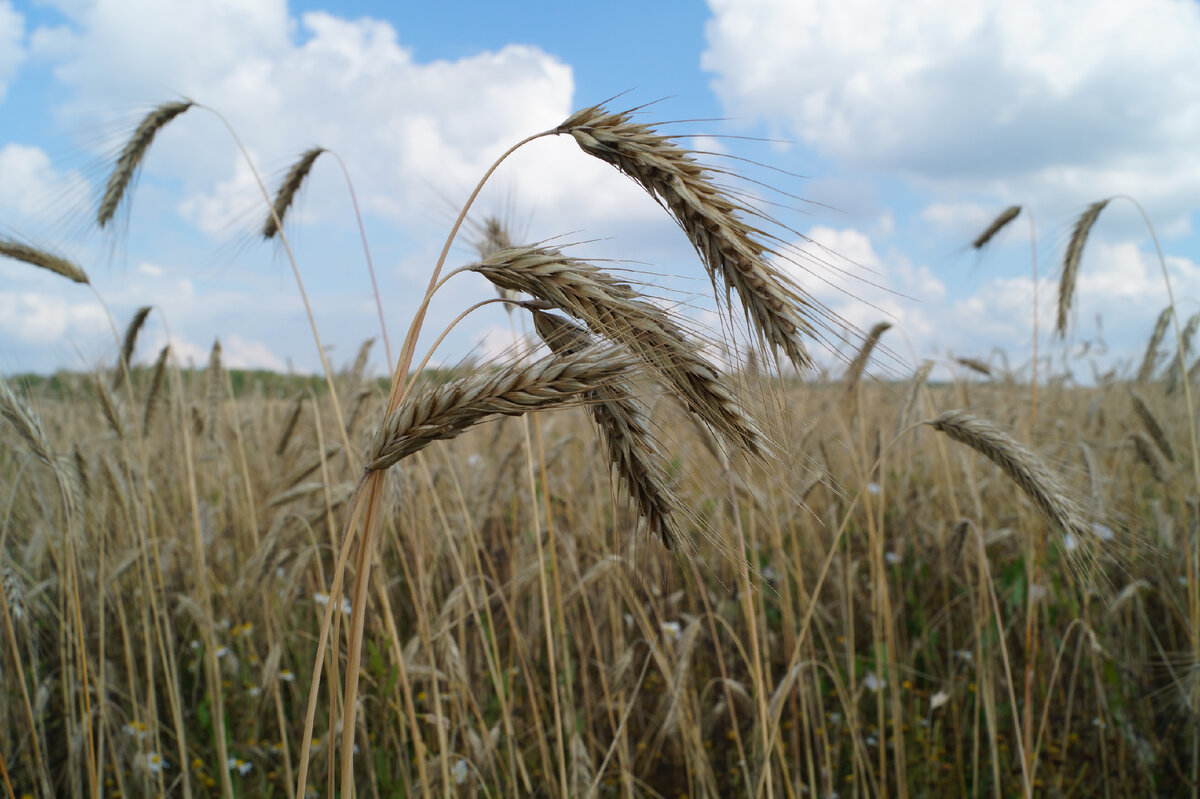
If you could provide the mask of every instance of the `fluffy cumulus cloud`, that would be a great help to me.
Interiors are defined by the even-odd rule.
[[[17,13],[9,0],[0,0],[0,103],[4,100],[8,84],[15,75],[18,67],[26,56],[23,46],[24,32],[24,20],[21,14]]]
[[[38,30],[32,38],[40,53],[58,63],[54,74],[74,92],[67,113],[87,119],[136,105],[186,96],[216,108],[230,121],[269,176],[281,174],[295,157],[314,143],[333,149],[345,160],[363,208],[411,229],[453,219],[455,208],[495,158],[514,142],[558,123],[572,111],[572,68],[536,47],[515,45],[450,61],[420,61],[388,22],[369,19],[348,20],[318,11],[291,18],[284,0],[256,0],[236,3],[133,0],[98,0],[69,13],[68,24]],[[253,177],[216,121],[194,111],[172,123],[157,142],[146,169],[181,180],[189,196],[180,207],[182,214],[206,232],[223,230],[261,203]],[[625,187],[602,164],[590,163],[569,143],[539,143],[498,175],[497,182],[523,205],[554,213],[573,197],[584,197],[600,180],[618,186],[619,201],[586,207],[591,214],[629,215],[631,187]],[[313,172],[303,204],[311,219],[350,216],[344,181],[332,158],[325,157]]]
[[[1200,114],[1200,46],[1200,6],[1191,0],[1098,0],[1083,7],[1067,0],[975,0],[952,4],[931,0],[881,4],[872,0],[846,0],[834,3],[811,0],[710,0],[709,47],[703,60],[726,107],[740,117],[765,121],[780,135],[801,141],[843,164],[915,178],[941,186],[996,193],[1028,202],[1032,197],[1078,203],[1119,192],[1130,193],[1171,213],[1189,212],[1200,197]]]
[[[10,143],[0,147],[0,175],[4,176],[0,184],[0,211],[11,224],[25,226],[55,218],[61,213],[57,209],[63,206],[76,207],[86,200],[88,189],[86,181],[76,172],[61,172],[54,167],[48,154],[38,147]]]

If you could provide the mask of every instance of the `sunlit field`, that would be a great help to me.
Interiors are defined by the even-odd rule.
[[[414,343],[424,321],[364,343],[358,358],[311,377],[225,369],[218,341],[205,368],[183,368],[170,350],[140,354],[136,339],[152,309],[113,323],[112,361],[86,373],[8,377],[0,387],[0,765],[4,796],[199,797],[836,797],[1185,796],[1200,788],[1200,481],[1191,342],[1200,319],[1149,309],[1143,359],[1081,382],[1050,360],[896,364],[885,325],[846,333],[773,265],[790,253],[744,198],[670,139],[622,114],[590,107],[543,135],[568,136],[649,191],[694,244],[729,326],[706,331],[601,266],[545,245],[513,241],[501,221],[464,214],[448,235],[478,249],[477,262],[430,265],[430,287],[460,266],[490,279],[522,342],[507,360],[428,370]],[[156,108],[132,134],[99,193],[93,221],[105,229],[128,203],[139,164],[159,130],[207,110],[181,101]],[[1075,274],[1088,268],[1086,240],[1107,206],[1097,201],[1079,218],[1057,268],[1059,327],[1038,333],[1048,347],[1069,324]],[[312,150],[262,196],[263,238],[282,238],[296,194],[322,150]],[[87,284],[86,270],[49,250],[3,238],[0,254]],[[367,373],[372,347],[396,368],[390,376]],[[1021,212],[1012,208],[974,243],[979,247]],[[832,370],[809,363],[818,346],[834,353]]]

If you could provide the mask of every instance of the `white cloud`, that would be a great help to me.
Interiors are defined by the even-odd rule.
[[[88,185],[79,173],[73,171],[64,173],[54,168],[48,155],[41,148],[12,143],[0,147],[0,175],[4,176],[0,184],[0,211],[16,226],[23,227],[34,222],[57,221],[54,217],[61,216],[63,208],[80,208],[88,196]]]
[[[814,0],[709,0],[713,11],[703,65],[715,74],[715,88],[731,114],[770,123],[777,135],[793,137],[844,164],[1029,201],[1052,195],[1060,202],[1078,204],[1121,191],[1176,215],[1191,211],[1200,195],[1200,112],[1200,47],[1200,5],[1184,0],[1098,0],[1083,7],[1065,0],[979,0],[950,4],[934,0],[891,3],[861,0],[827,3]]]
[[[4,100],[8,83],[12,80],[26,55],[23,45],[24,33],[24,17],[14,10],[10,0],[0,0],[0,103]]]
[[[108,321],[103,309],[95,300],[73,301],[62,295],[36,291],[0,291],[0,328],[5,338],[11,337],[24,343],[40,346],[65,339],[74,340],[77,345],[88,343],[98,337],[109,335]]]

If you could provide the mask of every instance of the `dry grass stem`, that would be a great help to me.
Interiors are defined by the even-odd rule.
[[[272,206],[274,212],[269,214],[264,223],[262,233],[264,239],[272,239],[279,231],[278,225],[282,224],[300,189],[318,157],[326,150],[320,146],[307,150],[288,171],[277,193]]]
[[[190,101],[164,103],[145,116],[119,155],[108,181],[97,211],[97,225],[102,228],[111,221],[135,176],[144,157],[155,137],[167,124],[193,106]]]
[[[680,536],[672,517],[676,502],[670,491],[660,455],[649,431],[645,412],[635,400],[625,381],[615,380],[588,393],[584,398],[589,412],[599,428],[612,466],[651,532],[659,536],[668,550]],[[533,309],[535,328],[541,338],[556,355],[567,356],[585,351],[593,342],[585,330],[561,317]]]
[[[782,351],[799,371],[811,365],[802,337],[815,333],[808,314],[813,313],[814,303],[770,261],[780,254],[767,243],[769,236],[744,220],[759,215],[729,195],[712,180],[713,170],[699,164],[691,153],[677,145],[671,137],[660,135],[648,126],[632,122],[630,112],[612,113],[597,105],[574,113],[557,128],[555,133],[571,135],[585,152],[607,162],[635,181],[672,214],[690,240],[704,264],[716,290],[720,282],[728,305],[730,291],[737,292],[747,319],[761,340]]]
[[[977,250],[981,249],[985,246],[1004,228],[1017,218],[1021,210],[1021,205],[1012,205],[1002,211],[972,243],[972,247]]]
[[[621,282],[594,266],[568,258],[553,250],[529,247],[501,251],[471,267],[499,287],[528,294],[583,321],[592,332],[628,348],[677,393],[686,406],[734,447],[759,457],[763,454],[763,438],[717,369],[697,353],[697,348],[663,310],[639,296],[629,284]]]
[[[89,279],[86,273],[79,267],[63,257],[8,239],[0,239],[0,255],[32,265],[52,272],[80,284],[89,284]]]
[[[573,356],[545,358],[527,366],[512,366],[490,374],[480,374],[432,388],[414,395],[386,418],[375,435],[365,467],[367,471],[384,470],[435,441],[454,438],[469,428],[495,415],[518,415],[531,411],[547,409],[578,401],[580,396],[599,387],[631,368],[635,362],[628,354],[614,349],[592,348]]]
[[[1069,313],[1073,298],[1078,271],[1084,247],[1092,228],[1101,212],[1110,200],[1105,199],[1091,204],[1081,215],[1074,226],[1064,259],[1057,306],[1056,329],[1060,335],[1065,335]]]
[[[926,423],[950,438],[971,448],[988,458],[1012,480],[1051,523],[1080,540],[1089,532],[1079,505],[1069,494],[1058,479],[1034,453],[991,422],[959,410],[946,412]]]

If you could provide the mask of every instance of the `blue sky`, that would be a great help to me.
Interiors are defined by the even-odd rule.
[[[967,245],[1009,203],[1028,207],[1036,224],[1042,352],[1080,377],[1139,356],[1167,294],[1144,225],[1129,202],[1106,208],[1086,250],[1067,341],[1049,336],[1059,266],[1073,220],[1092,200],[1123,193],[1141,201],[1159,231],[1182,316],[1200,312],[1200,145],[1200,4],[1192,0],[1094,0],[1086,9],[1062,0],[975,0],[963,3],[784,0],[584,4],[97,0],[28,3],[0,0],[0,232],[71,255],[90,273],[98,294],[13,262],[0,261],[0,372],[49,371],[110,363],[116,351],[105,308],[121,328],[138,305],[156,306],[136,357],[148,361],[169,337],[182,360],[201,363],[219,336],[229,365],[313,371],[319,363],[291,272],[278,247],[253,238],[263,212],[247,167],[214,116],[196,108],[173,122],[154,143],[120,235],[101,234],[86,227],[111,153],[149,107],[184,94],[223,113],[237,130],[271,187],[301,151],[316,143],[338,151],[362,205],[393,346],[398,346],[458,206],[491,161],[512,142],[556,124],[575,109],[618,95],[614,107],[650,104],[645,121],[691,120],[668,126],[688,146],[722,153],[776,193],[746,183],[785,225],[797,254],[783,266],[838,317],[859,328],[890,320],[879,372],[900,377],[925,358],[975,357],[1025,363],[1032,345],[1031,246],[1027,214],[980,257]],[[694,305],[698,324],[711,323],[706,280],[680,233],[652,202],[607,166],[590,161],[569,141],[546,140],[524,150],[498,173],[476,207],[477,215],[503,214],[519,239],[564,238],[578,257],[632,261],[668,300]],[[321,158],[287,228],[333,363],[344,364],[379,327],[348,195],[335,159]],[[506,315],[493,305],[463,321],[433,358],[442,363],[503,352],[513,338]],[[470,303],[493,296],[487,284],[466,275],[448,284],[431,311],[426,342]],[[470,260],[469,235],[451,252],[452,265]],[[379,346],[372,369],[387,371]]]

